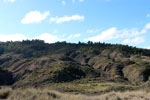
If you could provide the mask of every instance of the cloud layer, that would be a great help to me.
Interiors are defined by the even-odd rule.
[[[144,39],[143,34],[146,34],[149,30],[150,32],[150,23],[147,23],[144,28],[140,31],[136,28],[129,29],[125,29],[119,30],[115,27],[113,27],[104,31],[97,35],[92,37],[87,38],[86,40],[96,42],[100,42],[98,41],[103,42],[108,40],[121,39],[125,39],[121,42],[124,44],[137,45],[142,43],[145,42],[145,37]]]

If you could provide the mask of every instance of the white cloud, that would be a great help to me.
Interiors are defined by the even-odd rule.
[[[84,40],[87,41],[100,42],[98,41],[102,42],[110,40],[114,40],[117,39],[122,40],[122,42],[123,44],[136,45],[144,43],[146,40],[145,41],[146,37],[144,37],[144,34],[148,33],[149,31],[150,33],[150,23],[147,23],[144,27],[144,28],[140,30],[136,28],[128,29],[123,29],[119,30],[115,27],[113,27],[101,32],[101,33],[95,36],[90,37]],[[92,30],[87,31],[90,33],[91,32],[95,32]]]
[[[140,31],[136,28],[128,29],[119,30],[118,29],[119,33],[117,36],[119,38],[131,38],[142,35],[146,33],[150,30],[150,23],[147,23],[144,28]]]
[[[117,35],[118,38],[128,38],[136,36],[140,34],[142,34],[137,30],[139,29],[133,28],[131,29],[127,29],[119,30],[120,33],[118,34]]]
[[[22,24],[26,24],[35,23],[39,23],[46,19],[50,14],[49,11],[47,11],[43,13],[42,13],[39,11],[32,11],[28,13],[27,13],[23,19],[21,21]]]
[[[71,15],[73,16],[69,16],[59,17],[52,17],[50,18],[50,22],[57,22],[55,23],[60,24],[64,22],[75,21],[82,21],[86,18],[84,16],[76,15]]]
[[[16,1],[14,0],[8,0],[13,3],[14,2]]]
[[[117,34],[118,33],[117,28],[114,27],[109,29],[105,31],[104,31],[99,35],[97,35],[93,37],[91,37],[85,40],[96,42],[102,41],[100,42],[113,39],[116,33]]]
[[[143,37],[138,37],[131,39],[127,39],[123,41],[124,44],[128,44],[137,45],[142,43],[146,41],[145,40]]]
[[[43,40],[47,43],[53,43],[57,41],[61,41],[61,39],[57,38],[59,37],[48,33],[43,33],[39,35],[39,36],[31,38],[24,36],[26,35],[20,34],[11,34],[7,35],[3,34],[0,34],[0,40],[1,42],[14,41],[19,41],[25,40],[29,39],[27,40],[38,39]]]
[[[35,39],[43,40],[47,43],[53,43],[59,41],[66,41],[72,39],[77,38],[81,36],[81,34],[77,33],[79,34],[74,34],[67,36],[61,36],[61,37],[57,35],[49,34],[51,33],[43,33],[35,37],[30,38],[26,36],[23,34],[7,34],[9,35],[4,34],[0,34],[0,41],[2,42],[13,41],[17,41],[28,40],[26,39],[30,40]]]
[[[146,49],[150,49],[150,46],[146,47],[144,48]]]
[[[21,41],[27,39],[23,34],[9,34],[11,35],[0,34],[0,41],[4,42],[9,41]]]
[[[60,40],[59,39],[57,36],[47,33],[44,33],[35,38],[34,39],[44,40],[46,43],[53,43]]]
[[[82,35],[78,33],[79,34],[75,34],[74,37],[80,37]]]
[[[141,33],[145,33],[149,31],[150,29],[150,23],[147,23],[145,27],[142,29]]]
[[[17,0],[2,0],[4,2],[8,2],[13,3]],[[0,0],[0,1],[1,1],[1,0]]]
[[[150,23],[148,23],[147,25],[146,23],[145,29],[150,29]]]

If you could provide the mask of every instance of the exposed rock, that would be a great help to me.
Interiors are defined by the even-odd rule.
[[[147,81],[149,76],[150,76],[150,67],[145,65],[141,65],[133,64],[135,65],[130,65],[125,67],[123,70],[124,77],[128,79],[129,81],[134,82],[140,82]]]

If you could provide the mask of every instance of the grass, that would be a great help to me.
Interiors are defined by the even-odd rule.
[[[101,95],[91,96],[80,94],[61,93],[61,92],[54,91],[47,89],[40,89],[29,88],[22,90],[23,89],[18,89],[13,91],[8,98],[8,100],[149,100],[150,98],[150,93],[149,93],[142,91],[135,91],[129,92],[131,91],[125,92],[112,92],[105,94]]]
[[[21,90],[23,89],[17,89],[13,91],[12,92],[8,98],[8,100],[51,100],[55,99],[60,98],[59,95],[59,93],[55,91],[44,89],[43,90],[41,89],[28,88],[26,89]]]
[[[40,88],[27,87],[21,88],[12,89],[8,88],[2,88],[0,94],[0,99],[13,100],[150,100],[150,91],[145,90],[148,88],[142,89],[143,88],[139,88],[140,84],[122,83],[111,82],[107,82],[93,81],[81,80],[79,81],[68,82],[62,83],[52,83],[46,86],[40,86]],[[145,86],[149,85],[150,84],[145,84]],[[149,88],[148,90],[150,90]]]
[[[115,92],[122,91],[135,90],[139,89],[139,85],[135,84],[128,83],[124,82],[125,83],[121,82],[117,82],[119,83],[113,82],[107,82],[95,81],[91,80],[93,81],[89,81],[82,79],[84,80],[80,80],[79,82],[79,80],[71,82],[59,83],[52,83],[46,86],[48,88],[52,90],[55,90],[63,92],[69,92],[77,94],[84,94],[88,95],[103,94],[113,91],[117,91]],[[43,83],[43,87],[45,87],[44,85]]]

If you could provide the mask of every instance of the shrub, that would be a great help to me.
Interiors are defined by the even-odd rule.
[[[9,88],[5,88],[7,89],[1,89],[0,92],[0,99],[6,99],[9,95],[11,91],[11,89]]]

